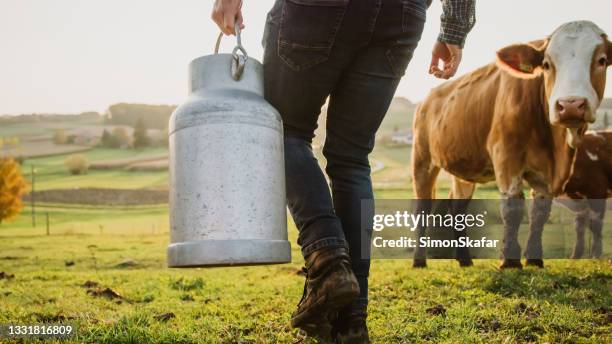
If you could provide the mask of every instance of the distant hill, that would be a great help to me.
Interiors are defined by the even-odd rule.
[[[91,122],[93,123],[98,121],[102,118],[100,114],[96,112],[85,112],[78,114],[24,114],[13,116],[5,115],[7,116],[0,116],[0,124],[9,125],[7,124],[30,123],[48,123],[71,122]]]
[[[412,127],[413,117],[417,104],[413,103],[408,99],[401,97],[394,98],[382,124],[378,132],[379,136],[393,133],[394,132],[405,132],[410,131]]]
[[[14,116],[0,116],[0,124],[6,124],[49,123],[87,123],[91,124],[103,122],[109,125],[121,125],[133,127],[138,119],[142,117],[148,129],[165,129],[168,125],[169,118],[177,105],[158,105],[142,104],[118,103],[110,106],[104,115],[94,112],[84,112],[80,114],[25,114]]]
[[[416,108],[416,104],[405,98],[401,97],[395,97],[392,102],[386,115],[377,133],[377,138],[397,132],[406,132],[411,130],[414,111]],[[322,109],[322,113],[318,121],[318,127],[315,133],[315,137],[314,142],[320,145],[324,144],[327,109],[327,105]]]

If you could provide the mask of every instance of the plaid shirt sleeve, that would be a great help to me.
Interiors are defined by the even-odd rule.
[[[442,0],[443,6],[443,13],[441,17],[441,30],[438,39],[440,42],[457,45],[463,48],[467,35],[476,23],[475,12],[475,4],[476,0]]]

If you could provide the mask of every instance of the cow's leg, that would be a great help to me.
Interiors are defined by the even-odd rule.
[[[521,259],[521,251],[518,239],[518,233],[524,213],[524,206],[525,202],[523,190],[523,183],[525,159],[525,147],[523,143],[512,137],[511,133],[506,133],[502,135],[498,133],[499,137],[497,141],[490,138],[487,144],[487,149],[491,157],[495,174],[497,185],[501,193],[500,211],[504,226],[503,247],[502,251],[503,261],[500,268],[522,268]]]
[[[440,168],[431,164],[431,160],[429,154],[427,142],[420,143],[418,132],[413,146],[413,152],[412,156],[413,162],[413,182],[415,194],[417,199],[416,212],[418,215],[422,211],[427,214],[431,212],[432,205],[432,201],[435,197],[435,184]],[[419,268],[426,267],[426,248],[417,245],[414,256],[413,267]],[[419,243],[421,237],[425,235],[426,227],[417,226],[417,243]]]
[[[585,242],[584,241],[586,226],[589,221],[589,217],[590,211],[588,207],[584,210],[576,211],[574,221],[575,225],[576,239],[573,250],[571,258],[574,259],[578,259],[582,258],[584,251]]]
[[[452,186],[450,194],[451,204],[450,213],[454,215],[465,213],[468,207],[475,189],[475,184],[460,179],[456,177],[452,177]],[[468,247],[456,248],[456,259],[459,263],[461,267],[466,267],[474,265],[473,264]],[[456,239],[467,236],[466,232],[453,230]]]
[[[542,235],[545,223],[547,222],[550,216],[552,203],[552,197],[534,192],[533,195],[533,201],[529,210],[530,230],[525,252],[525,257],[527,258],[526,265],[531,266],[543,267]]]
[[[590,212],[590,228],[592,235],[590,257],[595,258],[600,258],[602,254],[602,233],[604,217],[606,209],[606,199],[593,199],[589,200]]]
[[[518,233],[524,214],[524,207],[525,201],[522,189],[522,178],[516,175],[512,178],[504,178],[503,174],[497,178],[498,182],[498,186],[501,190],[502,196],[500,207],[501,214],[504,225],[503,254],[503,261],[500,268],[522,268],[521,259],[521,249],[518,240]]]

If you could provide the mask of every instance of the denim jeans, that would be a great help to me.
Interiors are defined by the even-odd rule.
[[[285,159],[288,207],[299,231],[298,243],[304,256],[324,248],[348,246],[354,272],[360,284],[361,294],[353,306],[366,307],[370,261],[361,255],[361,199],[373,199],[373,194],[368,156],[374,148],[375,136],[421,36],[426,16],[427,0],[278,0],[268,14],[263,43],[265,49],[264,58],[265,97],[280,113],[284,123]],[[313,153],[311,144],[322,107],[329,97],[323,153],[327,161],[326,171],[331,183],[331,191]]]

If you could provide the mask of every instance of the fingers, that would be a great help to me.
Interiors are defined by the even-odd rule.
[[[443,78],[448,79],[454,76],[457,72],[462,59],[461,49],[457,51],[453,51],[449,63],[445,63],[444,72]]]
[[[223,20],[223,27],[220,29],[227,35],[235,35],[235,31],[236,13],[232,13],[228,11],[224,13]]]
[[[432,50],[432,57],[430,65],[429,73],[433,75],[437,78],[443,78],[444,71],[440,69],[440,62],[442,61],[447,62],[450,58],[450,53],[447,48],[445,44],[439,41],[436,41]]]
[[[242,0],[217,0],[214,5],[211,17],[225,35],[235,35],[235,24],[238,23],[241,29],[244,28],[243,19],[241,10],[242,4]]]
[[[244,29],[245,27],[244,23],[243,22],[243,18],[242,13],[243,12],[239,11],[236,18],[236,22],[239,24],[240,30]]]
[[[439,68],[440,58],[437,54],[432,54],[432,57],[429,69],[429,74],[433,75],[437,78],[441,78],[441,77],[443,73]]]
[[[443,78],[448,79],[454,76],[457,72],[462,59],[462,50],[459,46],[447,44],[448,49],[450,53],[450,58],[448,63],[445,63],[444,69]]]
[[[213,9],[211,17],[213,21],[214,21],[224,34],[228,34],[224,31],[224,25],[223,12],[216,4]]]
[[[444,68],[444,70],[441,77],[443,79],[448,79],[452,77],[456,74],[459,65],[456,57],[454,55],[449,62],[445,63]]]
[[[432,53],[432,58],[429,73],[440,79],[449,79],[456,75],[462,58],[462,51],[459,47],[448,45],[443,49],[436,47]],[[443,66],[441,70],[439,66],[440,60],[444,61],[443,62]]]

